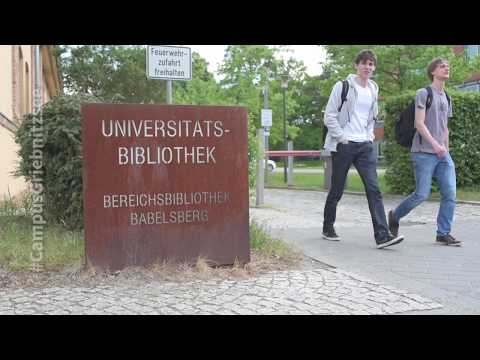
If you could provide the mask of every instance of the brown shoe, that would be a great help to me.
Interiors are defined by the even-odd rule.
[[[455,246],[462,246],[462,242],[458,240],[457,240],[452,236],[449,234],[445,235],[437,235],[436,239],[436,243],[440,245]]]

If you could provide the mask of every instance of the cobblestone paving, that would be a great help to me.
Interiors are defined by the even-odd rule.
[[[440,304],[414,294],[372,281],[355,274],[333,268],[327,269],[280,271],[268,273],[256,278],[245,280],[224,280],[194,281],[186,283],[166,282],[148,282],[141,286],[116,286],[104,285],[90,288],[82,287],[57,287],[41,289],[0,289],[0,314],[339,314],[391,314],[441,308]]]

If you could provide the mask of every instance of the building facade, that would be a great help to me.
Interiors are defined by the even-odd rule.
[[[480,55],[480,45],[456,45],[454,48],[454,53],[457,55],[464,54],[468,59],[472,59]],[[480,92],[480,72],[474,72],[461,86],[460,84],[457,88],[462,91],[475,91]]]
[[[19,146],[14,142],[15,133],[21,123],[24,115],[34,111],[35,69],[35,45],[0,45],[0,200],[9,195],[15,196],[28,188],[25,179],[13,176],[19,160],[18,156]],[[41,68],[42,68],[40,89],[41,99],[43,105],[62,91],[62,84],[58,66],[54,52],[55,48],[53,45],[40,45]]]

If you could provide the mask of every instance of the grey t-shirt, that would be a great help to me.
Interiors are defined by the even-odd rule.
[[[448,118],[452,117],[452,106],[448,104],[448,100],[444,91],[440,91],[432,87],[431,86],[433,94],[432,104],[426,112],[425,120],[425,124],[433,138],[440,144],[447,146],[446,131],[448,122]],[[431,144],[426,139],[422,138],[420,143],[420,134],[416,131],[412,145],[411,152],[416,152],[435,153]],[[415,102],[416,108],[422,109],[426,109],[427,89],[423,88],[417,91]]]

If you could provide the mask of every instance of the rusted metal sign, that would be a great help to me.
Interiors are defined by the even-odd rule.
[[[114,104],[85,104],[82,108],[83,176],[86,255],[89,265],[115,270],[134,265],[149,265],[158,261],[194,262],[200,255],[214,264],[232,264],[236,259],[243,263],[250,261],[248,197],[247,120],[247,109],[242,107]]]

